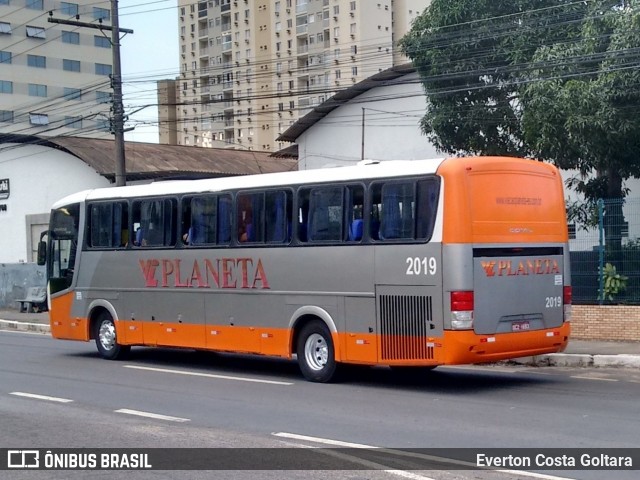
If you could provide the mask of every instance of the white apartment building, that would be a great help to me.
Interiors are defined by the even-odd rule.
[[[107,26],[111,26],[110,0],[77,0],[73,2],[54,0],[0,0],[0,133],[15,133],[48,136],[70,135],[109,139],[109,116],[112,98],[110,78],[112,71],[112,54],[109,30],[101,30],[49,22],[49,18],[96,24],[100,21]]]
[[[409,30],[412,20],[424,10],[431,0],[201,0],[178,0],[178,13],[181,74],[175,81],[163,81],[158,84],[160,133],[160,142],[207,147],[223,147],[277,152],[288,144],[275,140],[299,118],[336,93],[372,75],[407,61],[396,49],[397,41]]]

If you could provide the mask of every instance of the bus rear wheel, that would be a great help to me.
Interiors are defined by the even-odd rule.
[[[130,346],[120,345],[117,341],[117,336],[115,323],[111,315],[107,312],[103,312],[99,314],[94,325],[94,336],[98,352],[104,359],[114,360],[125,357],[130,352]]]
[[[300,332],[297,343],[297,357],[300,369],[304,377],[308,380],[313,382],[324,383],[330,382],[334,376],[337,368],[332,337],[330,332],[326,325],[320,321],[312,321],[304,326]]]

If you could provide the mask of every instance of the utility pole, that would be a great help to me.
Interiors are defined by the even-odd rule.
[[[113,130],[115,145],[115,182],[116,186],[122,186],[126,185],[126,176],[124,134],[124,109],[122,97],[122,84],[120,50],[120,33],[133,33],[132,29],[122,29],[119,27],[118,4],[118,0],[111,0],[111,10],[112,26],[102,25],[102,21],[98,24],[77,21],[80,16],[76,16],[76,21],[62,19],[56,19],[52,18],[53,12],[49,12],[50,17],[47,19],[51,23],[56,23],[88,28],[111,31],[112,61],[113,62],[111,79],[113,92]]]
[[[122,186],[126,185],[125,147],[124,140],[124,109],[122,97],[122,79],[121,72],[120,43],[118,5],[118,0],[111,0],[112,20],[112,34],[111,38],[113,58],[113,73],[112,77],[113,89],[113,103],[114,133],[116,160],[115,177],[116,186]]]

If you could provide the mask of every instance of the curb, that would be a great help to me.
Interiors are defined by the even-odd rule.
[[[32,323],[4,320],[0,320],[0,330],[7,330],[22,331],[46,334],[50,334],[50,325],[46,324]]]
[[[513,363],[522,365],[542,367],[617,367],[640,368],[640,355],[619,354],[615,355],[583,354],[550,354],[517,358],[510,360]]]

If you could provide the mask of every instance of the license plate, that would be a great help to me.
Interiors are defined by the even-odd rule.
[[[512,331],[516,332],[517,331],[525,331],[529,330],[530,326],[529,321],[523,321],[519,322],[513,322],[512,325]]]

